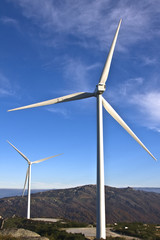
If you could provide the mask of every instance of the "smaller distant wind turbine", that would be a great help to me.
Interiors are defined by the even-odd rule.
[[[27,181],[28,181],[28,200],[27,215],[27,219],[30,219],[30,204],[31,196],[30,198],[31,186],[31,165],[34,164],[42,162],[49,159],[57,156],[61,155],[63,154],[60,154],[49,157],[42,159],[32,162],[22,153],[13,145],[8,141],[7,142],[23,157],[26,161],[27,161],[28,165],[26,176],[24,186],[23,192],[22,196],[24,196],[25,189]]]

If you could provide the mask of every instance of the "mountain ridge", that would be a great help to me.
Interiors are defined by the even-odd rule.
[[[64,189],[58,189],[32,194],[31,201],[31,217],[39,217],[58,218],[69,219],[75,221],[90,223],[96,223],[96,185],[85,185],[79,187]],[[118,188],[110,187],[106,186],[106,193],[105,197],[106,201],[106,209],[107,221],[108,223],[121,222],[133,222],[156,223],[160,223],[160,193],[146,192],[129,187],[127,188]],[[27,201],[27,197],[9,197],[5,198],[0,198],[0,214],[4,217],[10,217],[15,214],[19,216],[26,216]]]
[[[23,189],[17,188],[0,188],[0,198],[11,197],[17,196],[21,196],[23,191]],[[160,188],[156,187],[131,187],[132,189],[137,190],[143,191],[150,192],[160,193]],[[52,190],[61,190],[59,189],[54,188],[52,189],[32,189],[31,191],[32,195],[34,193],[44,192]],[[119,187],[119,189],[124,189],[128,187],[126,187]],[[68,189],[72,187],[67,187],[69,188],[62,188],[64,191],[64,189]],[[27,195],[27,191],[25,191],[25,195]],[[110,187],[112,186],[107,186]],[[91,183],[90,185],[92,185]]]

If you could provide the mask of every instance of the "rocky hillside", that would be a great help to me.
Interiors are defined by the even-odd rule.
[[[34,232],[24,229],[20,229],[22,228],[18,229],[5,229],[0,231],[0,236],[4,238],[8,236],[11,236],[13,238],[18,239],[16,238],[23,240],[49,240],[49,238],[43,237],[42,237],[38,234]],[[10,238],[8,237],[8,239],[12,239]]]
[[[92,223],[96,222],[96,185],[87,185],[85,186],[67,189],[55,190],[33,194],[31,200],[31,217],[66,218],[75,221],[83,222]],[[106,207],[107,221],[108,223],[119,222],[131,222],[160,223],[160,194],[151,192],[138,191],[131,188],[118,188],[106,187]],[[0,214],[4,217],[9,217],[15,214],[19,216],[26,216],[27,197],[12,197],[0,199]]]

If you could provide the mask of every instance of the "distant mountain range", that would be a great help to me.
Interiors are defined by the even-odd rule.
[[[31,201],[31,217],[38,217],[59,218],[68,219],[81,222],[92,223],[96,222],[96,185],[87,185],[79,187],[67,189],[53,190],[32,194]],[[119,222],[136,222],[155,223],[160,224],[160,194],[158,193],[141,191],[142,190],[136,190],[132,188],[120,188],[106,187],[106,207],[107,221],[108,223]],[[15,214],[19,216],[26,216],[27,201],[27,197],[9,197],[0,199],[0,215],[4,217],[9,217]]]
[[[23,191],[23,189],[6,189],[0,188],[0,198],[10,197],[15,196],[21,196]],[[160,188],[155,188],[147,187],[143,188],[145,187],[135,187],[132,189],[137,190],[143,191],[150,192],[160,193]],[[32,194],[35,193],[48,191],[51,189],[32,189],[31,192]],[[27,194],[27,191],[24,193]]]
[[[133,189],[137,190],[146,191],[147,192],[151,192],[160,193],[160,188],[144,187],[136,187]]]
[[[17,196],[21,196],[23,191],[23,189],[0,189],[0,198],[8,197]],[[46,191],[48,190],[44,189],[34,189],[30,191],[32,192],[30,193],[34,193]]]

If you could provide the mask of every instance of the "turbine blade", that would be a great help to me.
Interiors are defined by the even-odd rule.
[[[115,47],[119,31],[122,19],[119,22],[119,24],[116,31],[111,47],[106,61],[101,77],[99,83],[104,84],[105,84],[105,83],[107,80],[109,73],[111,63],[113,55],[113,54]]]
[[[22,198],[24,196],[26,184],[27,182],[29,171],[29,166],[27,169],[26,176],[25,180],[24,187],[22,195]]]
[[[7,141],[20,155],[29,163],[30,163],[29,159],[21,152],[13,145],[8,141]]]
[[[63,153],[49,157],[39,160],[32,162],[32,164],[37,163],[38,163],[48,160],[48,159],[56,157],[63,154]]]
[[[25,106],[9,110],[7,111],[12,111],[24,109],[37,107],[42,106],[44,106],[58,103],[63,102],[65,102],[77,100],[87,98],[94,96],[95,96],[95,93],[80,92],[72,94],[57,98],[41,102]]]
[[[104,105],[104,107],[107,111],[121,126],[136,140],[150,155],[154,160],[157,160],[145,146],[133,132],[123,120],[111,106],[102,96],[103,107]]]

